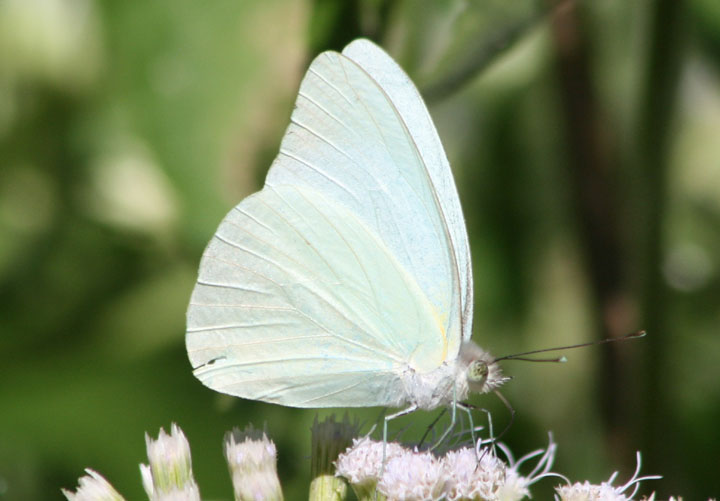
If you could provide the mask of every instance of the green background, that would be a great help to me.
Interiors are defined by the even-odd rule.
[[[715,0],[541,2],[488,0],[210,1],[0,0],[0,499],[60,499],[60,487],[73,488],[86,466],[101,472],[127,499],[144,499],[137,464],[145,460],[143,435],[178,422],[190,440],[196,477],[205,499],[230,499],[232,492],[221,450],[222,434],[233,426],[266,425],[279,450],[280,475],[288,499],[303,499],[309,479],[309,428],[316,412],[228,398],[204,388],[192,375],[183,346],[184,316],[202,251],[223,215],[239,200],[259,188],[281,140],[303,72],[314,55],[364,35],[378,42],[405,68],[425,96],[455,173],[470,235],[475,277],[475,341],[497,355],[599,339],[645,328],[650,334],[643,340],[571,351],[566,365],[507,362],[504,370],[515,378],[504,390],[518,417],[505,438],[517,456],[546,444],[549,430],[560,446],[554,469],[576,480],[602,481],[617,469],[621,483],[633,473],[636,449],[643,453],[643,474],[663,474],[665,479],[646,483],[641,491],[699,499],[720,493],[720,336],[720,4]],[[507,422],[507,412],[494,396],[471,400],[492,409],[496,426]],[[435,414],[419,413],[397,425],[421,429]],[[545,479],[534,493],[543,500],[556,481]],[[371,423],[378,409],[350,413]]]

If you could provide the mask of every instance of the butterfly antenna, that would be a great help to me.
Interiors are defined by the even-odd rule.
[[[640,331],[634,332],[621,337],[613,338],[607,338],[602,340],[564,346],[530,351],[506,356],[495,359],[494,362],[506,360],[519,360],[541,362],[566,362],[567,360],[564,356],[556,358],[547,359],[527,358],[526,355],[572,349],[597,345],[606,344],[606,343],[624,341],[643,337],[646,335],[646,331],[642,330]]]

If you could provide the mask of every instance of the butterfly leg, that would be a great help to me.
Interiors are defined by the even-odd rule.
[[[476,442],[475,428],[472,414],[472,410],[476,408],[469,404],[462,402],[458,402],[456,406],[467,414],[469,422],[471,438],[473,444],[477,443]],[[488,411],[489,424],[489,428],[491,437],[492,437],[492,423],[490,419],[490,415]]]
[[[457,405],[458,403],[456,395],[456,388],[453,388],[453,396],[451,408],[451,421],[447,429],[443,433],[440,438],[430,449],[431,451],[437,448],[444,441],[454,428],[456,423]]]
[[[410,414],[418,409],[417,405],[414,404],[409,407],[396,413],[389,415],[384,417],[383,438],[383,448],[382,467],[381,474],[384,469],[386,457],[386,449],[388,429],[388,423],[392,420],[402,416]]]
[[[510,421],[501,432],[498,436],[494,435],[492,419],[490,412],[484,408],[480,408],[468,403],[462,403],[462,405],[471,410],[479,410],[485,413],[488,418],[488,422],[490,438],[494,453],[495,451],[495,443],[508,432],[514,422],[515,418],[516,412],[507,399],[497,390],[494,392],[510,412]]]
[[[421,438],[418,444],[418,449],[421,449],[422,445],[430,432],[435,426],[442,417],[447,412],[447,408],[443,408],[436,418],[433,421],[428,427],[424,434]]]
[[[506,407],[510,413],[510,420],[508,423],[498,436],[494,436],[492,420],[490,412],[484,408],[480,408],[468,403],[463,403],[461,404],[472,410],[478,410],[484,412],[488,417],[488,421],[490,438],[493,442],[497,441],[507,433],[513,424],[516,416],[516,411],[509,402],[499,391],[495,390],[494,392]]]
[[[468,413],[471,424],[471,431],[474,431],[474,427],[472,427],[472,420],[471,411],[474,410],[480,411],[486,414],[488,422],[489,439],[488,440],[492,448],[493,454],[496,454],[495,445],[496,442],[499,437],[495,437],[491,412],[485,408],[481,408],[468,403],[460,403],[459,406]],[[482,438],[479,444],[477,443],[473,432],[472,438],[479,461],[481,457],[478,452],[482,445]]]

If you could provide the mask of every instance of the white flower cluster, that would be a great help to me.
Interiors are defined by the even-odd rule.
[[[463,448],[456,451],[449,451],[442,459],[443,472],[446,477],[445,491],[447,499],[452,501],[468,499],[497,499],[500,490],[506,491],[509,495],[506,499],[522,499],[522,494],[518,497],[512,495],[513,488],[519,487],[523,492],[527,492],[523,482],[505,485],[509,470],[504,463],[493,454],[487,453],[485,449],[479,458],[475,450],[468,448]],[[516,479],[518,475],[513,475]]]
[[[190,448],[188,442],[181,429],[173,422],[169,436],[161,427],[158,438],[154,440],[146,434],[146,443],[149,465],[144,464],[140,465],[143,486],[148,496],[151,501],[200,501],[199,490],[192,473]]]
[[[507,464],[496,456],[491,448],[483,447],[479,443],[477,448],[464,448],[448,452],[439,459],[429,452],[420,452],[403,447],[398,444],[373,441],[366,437],[354,440],[353,446],[340,455],[336,463],[337,475],[344,477],[358,490],[366,493],[369,487],[374,487],[389,500],[483,500],[516,501],[529,496],[528,487],[537,480],[553,474],[548,472],[554,459],[555,446],[551,443],[546,451],[537,451],[515,463]],[[545,452],[534,471],[526,477],[519,474],[516,468],[526,460]]]
[[[389,497],[400,499],[440,499],[444,491],[444,478],[442,465],[430,452],[412,453],[398,455],[388,460],[383,474],[379,480],[377,487],[379,492],[384,493]]]
[[[614,472],[607,481],[598,485],[592,484],[586,481],[583,483],[578,482],[562,486],[556,488],[556,501],[628,501],[632,500],[637,492],[640,482],[646,480],[663,478],[654,474],[653,476],[638,477],[641,466],[641,457],[639,451],[636,456],[637,467],[631,479],[621,486],[615,487],[612,485],[619,472]],[[655,496],[654,493],[646,501],[654,501]],[[631,487],[634,489],[628,494],[625,492]]]
[[[282,492],[277,475],[276,464],[277,451],[274,443],[264,433],[249,427],[244,432],[237,429],[225,434],[224,451],[231,475],[236,500],[254,500],[279,501],[283,499]]]
[[[112,486],[105,478],[93,470],[89,468],[85,470],[87,474],[79,479],[79,485],[75,493],[65,489],[61,489],[68,501],[124,501],[124,499]]]
[[[357,491],[367,493],[371,488],[390,501],[432,501],[437,500],[460,501],[518,501],[531,497],[529,487],[540,479],[552,476],[562,478],[566,484],[556,487],[555,501],[632,501],[641,481],[662,478],[658,476],[639,477],[641,462],[638,452],[636,473],[624,484],[614,487],[617,471],[607,481],[597,485],[588,482],[572,484],[566,477],[550,471],[557,449],[551,438],[548,447],[528,454],[516,462],[508,448],[502,444],[496,444],[507,458],[507,462],[496,456],[493,448],[482,446],[484,442],[479,442],[477,447],[449,451],[443,457],[436,457],[428,452],[420,452],[403,447],[396,443],[385,444],[365,438],[355,439],[352,447],[340,455],[336,463],[337,475],[346,478]],[[528,475],[520,474],[519,469],[526,461],[539,457],[536,465]],[[655,494],[643,500],[655,501]],[[358,495],[362,499],[372,499]]]
[[[386,444],[366,438],[353,439],[353,445],[345,453],[340,455],[336,463],[337,475],[345,477],[353,485],[369,483],[375,485],[378,480],[378,473],[382,467],[383,457],[386,462],[396,457],[405,455],[408,450],[393,441]]]
[[[488,447],[489,441],[479,441],[475,448],[467,447],[450,451],[441,457],[397,444],[374,441],[366,437],[352,440],[352,445],[335,460],[335,477],[331,476],[330,469],[316,468],[320,483],[311,485],[310,496],[311,501],[341,501],[346,499],[347,485],[340,477],[347,479],[360,500],[415,501],[518,501],[531,497],[530,486],[541,479],[548,477],[560,477],[565,483],[555,488],[555,501],[633,501],[641,481],[662,478],[658,476],[639,476],[641,461],[638,452],[636,471],[624,485],[614,486],[618,473],[613,473],[607,481],[597,484],[586,482],[571,483],[566,477],[550,471],[558,448],[550,435],[548,447],[534,451],[515,461],[509,449],[501,442]],[[242,432],[236,429],[226,434],[224,449],[232,478],[236,501],[283,501],[283,496],[276,469],[276,447],[264,432],[248,427]],[[199,490],[193,477],[189,445],[181,430],[173,424],[169,435],[161,429],[157,441],[146,436],[149,465],[141,465],[143,485],[151,501],[200,501]],[[62,489],[68,501],[124,501],[123,497],[97,472],[87,469],[75,492]],[[338,441],[332,430],[344,430],[347,434],[335,447],[333,455],[329,456],[328,447],[316,447],[318,454],[328,460],[347,444],[351,434],[357,427],[343,421],[318,434],[321,440]],[[520,468],[532,459],[536,464],[529,473],[521,474]],[[641,501],[656,501],[655,493]],[[498,458],[495,450],[500,450],[506,459]],[[681,497],[668,501],[682,501]]]
[[[224,442],[224,450],[233,483],[236,501],[282,501],[283,497],[276,470],[276,448],[274,443],[268,439],[264,432],[256,430],[249,426],[243,431],[236,429],[226,434]],[[140,469],[143,486],[150,501],[200,501],[200,493],[193,476],[189,443],[180,428],[172,423],[170,435],[161,428],[157,440],[153,439],[146,434],[146,441],[149,464],[141,464]],[[80,478],[78,489],[74,492],[63,489],[62,492],[69,501],[124,501],[123,497],[100,475],[92,470],[86,469],[87,475]]]

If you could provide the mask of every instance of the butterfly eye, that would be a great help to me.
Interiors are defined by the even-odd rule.
[[[468,374],[467,375],[469,382],[476,384],[484,384],[487,378],[489,370],[486,362],[478,360],[474,360],[469,366],[467,370]]]

